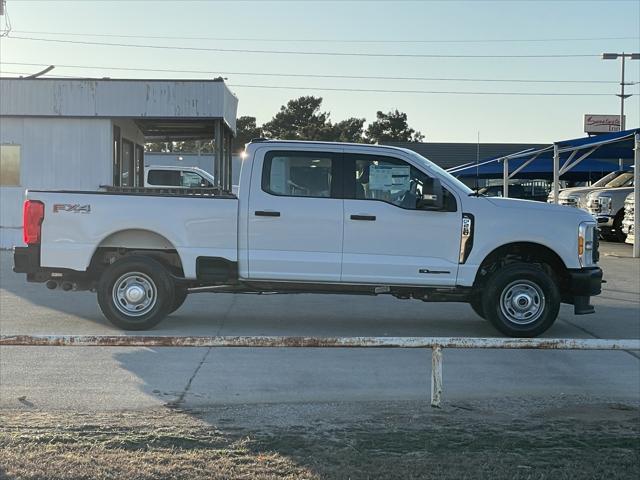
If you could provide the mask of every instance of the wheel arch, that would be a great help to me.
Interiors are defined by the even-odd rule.
[[[497,268],[506,264],[521,261],[529,263],[546,265],[551,272],[550,272],[559,282],[559,286],[562,286],[568,272],[566,265],[562,259],[554,250],[547,246],[540,243],[527,241],[518,241],[504,244],[496,248],[486,255],[479,267],[474,280],[474,287],[482,284],[485,278]]]
[[[130,228],[116,231],[105,236],[96,247],[90,260],[89,269],[93,271],[100,270],[103,266],[127,255],[136,254],[152,257],[161,263],[176,275],[184,276],[183,264],[180,255],[173,242],[163,235],[150,230]]]

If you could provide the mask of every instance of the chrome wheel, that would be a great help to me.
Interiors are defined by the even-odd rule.
[[[115,307],[124,315],[137,317],[145,315],[156,305],[157,299],[157,289],[155,284],[149,276],[139,272],[129,272],[119,277],[114,284],[112,291],[112,296]]]
[[[531,324],[540,318],[544,310],[545,304],[545,297],[543,292],[537,284],[526,280],[519,280],[513,282],[506,286],[502,292],[500,299],[500,306],[502,314],[511,322],[521,325]]]

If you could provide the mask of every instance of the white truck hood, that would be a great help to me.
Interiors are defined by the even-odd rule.
[[[593,217],[582,210],[554,204],[529,200],[495,197],[486,197],[485,199],[497,207],[522,210],[531,210],[542,213],[547,212],[551,215],[559,214],[574,217],[572,218],[581,217],[581,221],[593,221]]]

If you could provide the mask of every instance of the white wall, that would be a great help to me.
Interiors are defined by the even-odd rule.
[[[112,177],[111,121],[106,119],[39,118],[0,117],[0,143],[21,145],[20,186],[14,187],[0,186],[0,247],[5,248],[22,244],[22,204],[25,189],[57,189],[96,190],[102,184],[110,184]]]

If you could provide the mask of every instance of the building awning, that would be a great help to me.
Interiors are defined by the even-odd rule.
[[[171,80],[35,78],[0,78],[0,116],[41,117],[127,118],[139,120],[142,126],[153,132],[153,121],[157,130],[160,120],[168,126],[172,121],[185,126],[220,119],[235,135],[238,98],[229,90],[222,79],[210,80]]]

